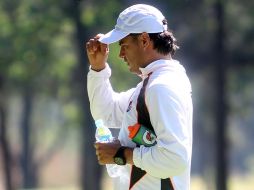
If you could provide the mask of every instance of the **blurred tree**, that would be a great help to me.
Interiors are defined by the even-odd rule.
[[[0,74],[0,149],[1,147],[0,152],[1,152],[4,169],[4,178],[6,190],[12,190],[13,188],[12,180],[11,169],[12,161],[10,151],[10,147],[6,132],[7,131],[6,118],[6,107],[4,101],[2,101],[6,98],[4,98],[3,85],[4,83],[3,78]]]
[[[0,50],[1,102],[0,106],[1,114],[1,142],[4,159],[6,187],[11,189],[11,157],[17,154],[22,162],[23,187],[35,187],[39,184],[38,172],[54,153],[56,148],[62,145],[69,127],[80,127],[82,141],[81,150],[82,158],[81,181],[83,189],[100,189],[101,169],[97,163],[93,150],[94,133],[93,122],[90,114],[88,100],[86,92],[86,75],[88,68],[84,47],[84,43],[95,34],[111,30],[119,13],[130,4],[141,3],[137,0],[127,1],[108,0],[104,5],[97,1],[86,0],[60,1],[45,0],[41,1],[34,1],[2,0],[0,4]],[[232,137],[242,134],[251,142],[251,135],[254,131],[253,126],[251,103],[253,96],[250,80],[253,73],[254,27],[253,2],[245,0],[219,1],[227,3],[223,17],[220,17],[214,6],[216,0],[196,1],[163,0],[159,1],[145,0],[141,2],[151,4],[161,9],[168,19],[169,27],[174,33],[179,42],[181,49],[176,55],[186,68],[193,81],[194,121],[193,172],[201,173],[207,181],[208,189],[214,189],[215,167],[215,146],[218,135],[223,137],[227,131],[221,131],[221,125],[235,126]],[[20,151],[22,155],[9,150],[11,139],[7,137],[9,128],[6,121],[8,117],[8,99],[3,93],[22,97],[22,116],[20,124],[20,144],[24,146]],[[117,91],[124,90],[136,84],[139,79],[128,72],[127,68],[118,57],[119,46],[115,44],[110,46],[109,64],[113,70],[111,80]],[[246,147],[237,150],[234,154],[234,163],[238,169],[242,171],[247,170],[243,163],[247,162],[243,155],[250,157],[252,153]],[[56,102],[60,115],[59,122],[48,126],[58,128],[54,132],[44,129],[48,124],[47,120],[51,117],[51,108],[47,106]],[[229,112],[231,121],[227,123],[225,119],[227,112],[221,106],[225,97],[230,99]],[[230,76],[223,71],[222,59],[225,52],[227,53],[227,68],[230,68]],[[231,140],[239,147],[243,146],[240,138]],[[228,36],[222,36],[218,27],[219,22]],[[222,149],[225,142],[219,141],[217,146]],[[53,138],[49,138],[49,133],[59,134]],[[43,109],[37,109],[40,104],[44,104]],[[220,155],[226,154],[220,148]],[[13,184],[12,189],[21,186]],[[220,124],[216,125],[216,115]],[[222,177],[222,180],[226,173],[221,173]],[[225,166],[225,159],[221,164]],[[218,186],[224,187],[225,183]],[[218,134],[214,131],[218,128]],[[34,156],[39,153],[40,157]],[[217,47],[213,46],[217,43]]]
[[[0,22],[5,26],[0,28],[2,33],[0,40],[1,48],[1,75],[7,83],[3,86],[10,92],[13,91],[23,96],[23,111],[22,120],[20,128],[21,132],[21,144],[22,146],[20,158],[23,181],[22,188],[32,188],[37,187],[38,183],[39,166],[43,165],[40,161],[47,159],[35,159],[35,153],[38,139],[31,137],[35,135],[36,128],[32,122],[34,102],[40,93],[53,94],[57,92],[57,89],[63,88],[68,80],[68,74],[74,62],[66,55],[62,56],[62,62],[59,58],[58,51],[51,51],[56,43],[55,39],[59,39],[58,35],[61,31],[61,35],[65,33],[63,40],[68,34],[68,20],[61,11],[61,7],[58,2],[48,0],[43,2],[23,1],[1,1],[1,6]],[[62,137],[58,136],[57,141],[63,141]],[[59,146],[63,143],[54,143]],[[48,158],[49,159],[51,155],[47,154]],[[57,67],[60,63],[62,67]],[[61,45],[65,45],[66,41]],[[64,132],[68,131],[60,129]],[[58,61],[55,56],[58,56]],[[49,151],[52,153],[55,151]],[[72,61],[71,63],[67,61]]]
[[[226,6],[225,2],[221,0],[217,0],[215,3],[215,8],[217,23],[217,29],[215,39],[214,53],[216,64],[215,63],[216,68],[215,70],[217,75],[216,76],[216,106],[216,124],[217,128],[215,137],[217,153],[216,158],[216,167],[217,165],[216,174],[216,185],[218,190],[227,190],[228,164],[227,160],[228,154],[227,149],[228,151],[228,139],[226,138],[227,128],[226,124],[227,116],[227,110],[226,104],[228,103],[226,99],[226,90],[225,86],[227,85],[226,74],[227,76],[227,70],[226,66],[227,64],[225,44],[226,35],[225,30],[225,10],[224,12]]]
[[[75,34],[77,47],[77,51],[78,63],[74,73],[73,74],[73,82],[77,100],[80,104],[82,112],[81,127],[81,133],[80,133],[82,141],[81,146],[81,177],[81,189],[86,190],[92,187],[95,190],[100,190],[101,172],[101,167],[97,164],[97,160],[93,146],[94,138],[95,131],[93,125],[93,121],[90,113],[89,106],[88,96],[86,92],[86,74],[88,71],[88,66],[85,51],[85,42],[89,37],[91,28],[86,28],[82,22],[81,18],[82,7],[79,1],[73,1],[68,8],[68,12],[70,16],[73,20],[75,25]]]

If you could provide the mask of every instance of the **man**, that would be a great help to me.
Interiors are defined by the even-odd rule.
[[[167,21],[159,10],[154,7],[142,4],[138,4],[130,7],[121,12],[117,20],[116,28],[104,35],[100,34],[89,40],[86,45],[88,58],[91,66],[88,75],[88,89],[91,111],[94,119],[102,119],[111,127],[120,127],[119,140],[111,143],[95,143],[96,153],[99,163],[103,165],[108,164],[118,164],[120,173],[118,177],[113,178],[116,190],[190,190],[190,172],[192,148],[192,112],[191,85],[183,67],[177,61],[172,59],[172,56],[178,48],[175,43],[172,33],[167,30]],[[114,92],[109,81],[111,71],[107,61],[109,51],[108,44],[118,42],[121,48],[119,55],[127,64],[130,71],[140,76],[143,80],[136,87],[125,92],[119,93]]]

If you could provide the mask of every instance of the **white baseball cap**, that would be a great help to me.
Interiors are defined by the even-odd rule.
[[[115,28],[106,34],[100,37],[99,41],[106,44],[110,44],[118,41],[122,39],[131,33],[140,33],[144,32],[151,33],[159,33],[164,31],[167,30],[167,23],[165,22],[165,18],[161,12],[156,8],[152,6],[144,4],[137,4],[127,8],[127,9],[121,12],[117,20],[117,25],[116,23]]]

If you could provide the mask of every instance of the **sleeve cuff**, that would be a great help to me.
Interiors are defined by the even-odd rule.
[[[109,78],[111,75],[111,70],[108,64],[106,62],[106,67],[102,70],[98,72],[91,69],[91,65],[89,68],[89,72],[88,75],[94,77],[101,77],[106,78],[104,77]]]

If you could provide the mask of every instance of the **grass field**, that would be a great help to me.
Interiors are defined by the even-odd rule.
[[[228,182],[228,190],[254,190],[254,176],[233,176],[232,178],[231,176]],[[196,176],[191,178],[191,190],[215,190],[215,188],[213,189],[210,188],[200,176]],[[112,186],[111,181],[109,178],[104,178],[103,185],[104,188],[101,190],[112,190]]]
[[[232,176],[234,177],[230,177],[228,181],[228,190],[254,190],[254,176],[245,176],[247,177],[241,176]],[[192,180],[191,190],[211,190],[201,178],[202,177],[193,177]]]
[[[228,190],[254,190],[254,176],[249,176],[251,175],[247,176],[236,176],[230,177],[229,181],[228,182]],[[191,190],[217,190],[214,188],[208,187],[208,185],[204,182],[200,176],[194,176],[196,177],[192,177],[191,184]],[[106,174],[105,173],[104,179],[102,183],[102,190],[112,190],[112,184],[111,179],[106,176]],[[71,187],[63,187],[49,188],[45,188],[33,189],[34,190],[81,190],[81,188],[73,186],[69,186]],[[33,190],[32,189],[28,189],[31,190]]]

